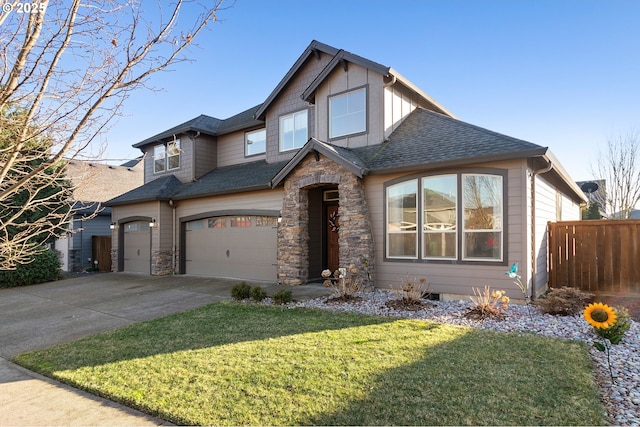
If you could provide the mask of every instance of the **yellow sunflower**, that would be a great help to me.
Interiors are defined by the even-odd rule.
[[[614,325],[617,320],[617,314],[613,308],[603,303],[592,303],[587,306],[584,311],[584,317],[587,322],[595,328],[606,329]]]

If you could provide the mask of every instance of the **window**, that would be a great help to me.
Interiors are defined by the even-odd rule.
[[[245,133],[245,156],[250,156],[267,152],[266,151],[266,130],[264,129],[254,131]]]
[[[256,219],[256,226],[259,227],[276,227],[277,225],[277,217],[269,216],[257,216]]]
[[[176,140],[167,144],[167,156],[168,170],[176,169],[180,167],[180,140]]]
[[[490,261],[502,261],[504,248],[504,177],[500,174],[462,173],[418,177],[386,186],[386,256],[390,258],[435,260]],[[416,224],[421,224],[421,233],[417,232]]]
[[[166,167],[166,149],[164,145],[156,145],[153,152],[154,158],[154,172],[161,172],[165,171]]]
[[[417,179],[394,185],[387,188],[387,222],[388,226],[387,253],[388,257],[416,258],[417,254],[417,212],[416,208],[417,190]]]
[[[154,158],[154,172],[157,173],[163,172],[167,170],[178,169],[180,166],[180,139],[168,143],[154,146],[153,156]]]
[[[251,227],[251,217],[245,216],[241,216],[239,217],[231,217],[230,222],[231,227]]]
[[[191,230],[189,231],[196,230],[201,230],[205,228],[205,220],[197,220],[193,221],[187,222],[186,226],[186,230]]]
[[[423,209],[423,258],[457,258],[457,241],[456,237],[457,221],[457,175],[443,175],[423,178],[423,195],[422,199]]]
[[[329,139],[341,137],[366,131],[366,88],[362,88],[357,90],[343,94],[330,97],[329,102]]]
[[[464,259],[502,260],[502,256],[503,196],[502,176],[489,175],[463,175],[464,186],[463,191],[463,208],[464,234],[463,239]]]
[[[285,151],[300,148],[306,143],[308,138],[307,129],[307,111],[306,110],[280,117],[280,151]]]
[[[208,228],[218,229],[225,228],[226,228],[226,217],[218,217],[214,218],[209,218],[208,221]]]

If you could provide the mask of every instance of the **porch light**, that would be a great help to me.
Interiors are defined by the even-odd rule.
[[[117,224],[114,222],[113,221],[110,225],[110,229],[113,230],[117,228]]]
[[[149,227],[153,228],[154,227],[156,226],[156,220],[154,217],[149,223]]]

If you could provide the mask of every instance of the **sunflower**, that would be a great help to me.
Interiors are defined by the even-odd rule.
[[[617,320],[617,314],[613,308],[603,303],[592,303],[587,306],[584,311],[584,317],[587,322],[595,328],[606,329],[614,325]]]

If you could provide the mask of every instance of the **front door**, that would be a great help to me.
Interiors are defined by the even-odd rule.
[[[339,245],[338,241],[339,237],[339,223],[338,204],[326,205],[326,240],[327,244],[326,248],[327,252],[326,256],[327,262],[327,268],[333,272],[340,267],[339,262]]]

